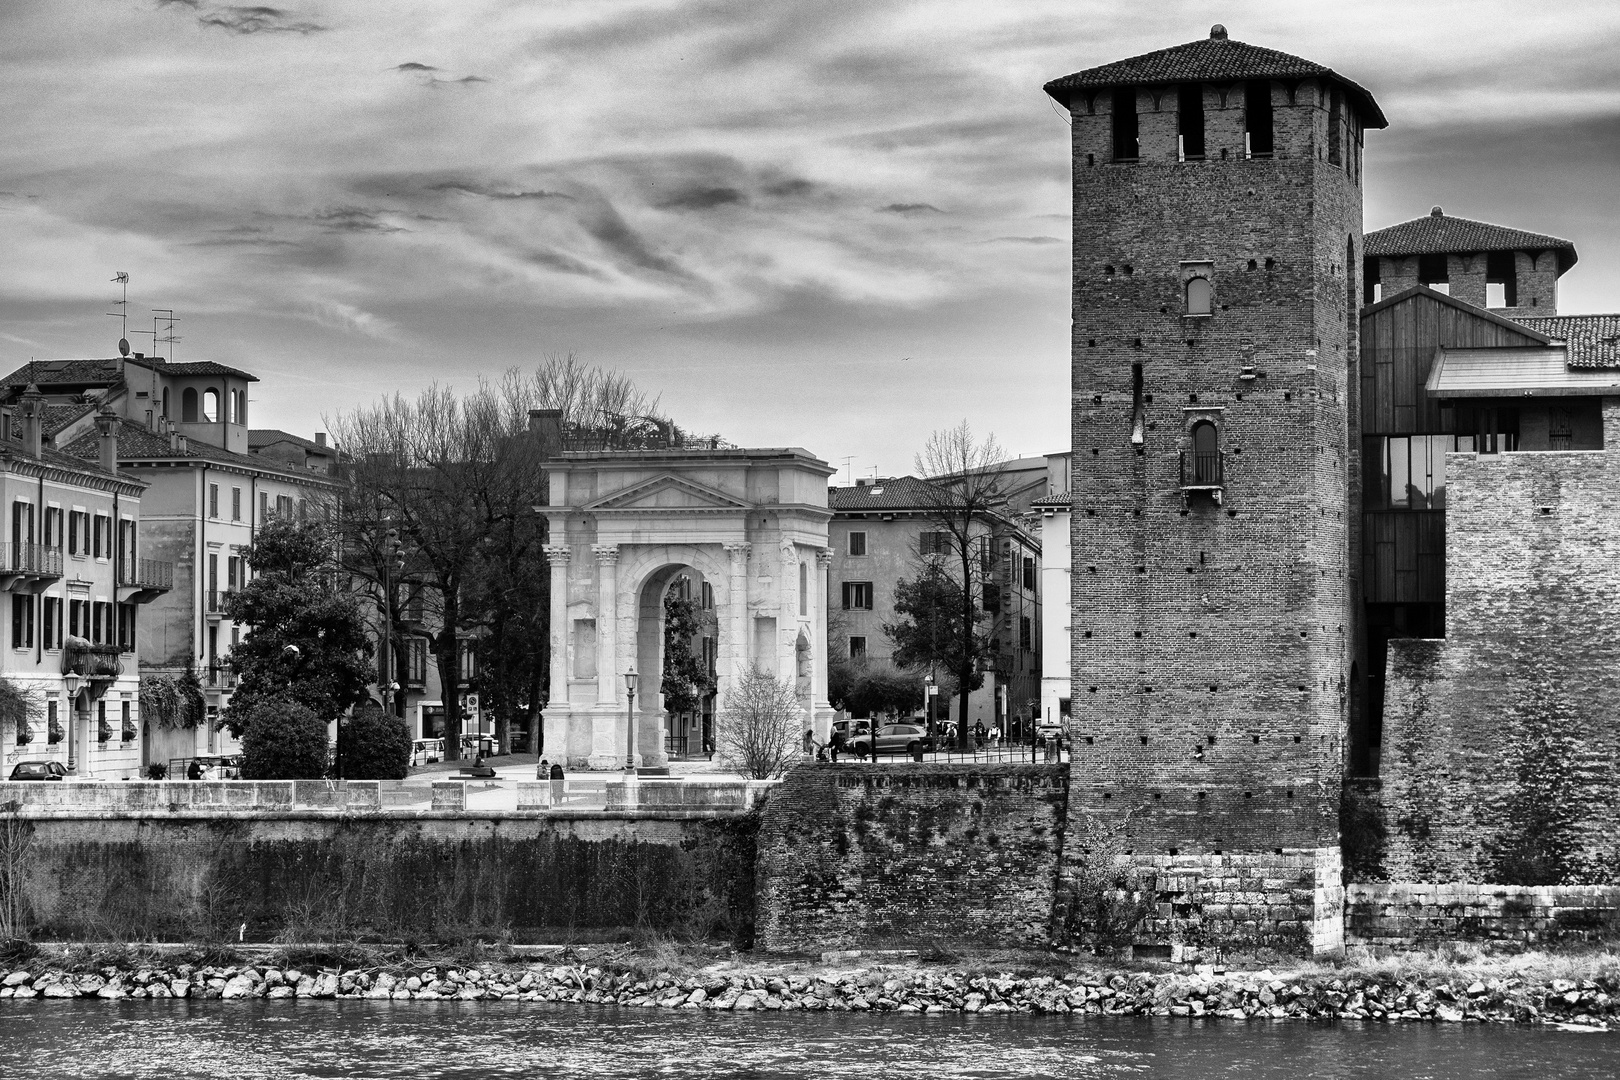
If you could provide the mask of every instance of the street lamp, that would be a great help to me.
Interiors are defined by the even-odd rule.
[[[626,771],[634,775],[636,767],[636,735],[635,694],[639,676],[632,665],[623,675],[626,687],[628,703],[628,721]]]
[[[933,674],[931,670],[923,678],[925,690],[925,706],[926,726],[931,738],[936,734],[934,711],[932,703],[936,688]]]
[[[68,768],[70,772],[76,772],[78,763],[79,747],[77,720],[77,697],[82,680],[82,676],[76,672],[70,671],[64,674],[63,679],[67,694],[68,759]]]
[[[396,687],[391,653],[394,610],[393,576],[404,569],[405,556],[400,544],[398,530],[391,528],[387,531],[382,547],[382,581],[384,597],[384,622],[381,637],[381,670],[378,682],[384,711],[391,715],[395,715],[394,694]]]

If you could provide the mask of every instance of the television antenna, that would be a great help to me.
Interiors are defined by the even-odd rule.
[[[170,344],[168,360],[173,361],[173,343],[183,339],[173,333],[174,325],[179,321],[174,317],[173,309],[153,309],[153,329],[149,331],[144,330],[134,331],[135,334],[152,336],[153,340],[152,349],[155,358],[159,353],[158,344]]]
[[[120,284],[122,288],[121,299],[113,304],[120,310],[104,314],[121,319],[121,349],[127,348],[127,291],[129,280],[128,272],[118,271],[111,281]]]
[[[853,456],[847,456],[842,459],[845,472],[849,473],[851,486],[853,483],[853,475],[852,466]]]

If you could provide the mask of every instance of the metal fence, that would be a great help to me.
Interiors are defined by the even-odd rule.
[[[862,755],[845,750],[836,755],[839,764],[871,762],[886,764],[920,763],[925,764],[1023,764],[1062,763],[1070,761],[1070,751],[1066,741],[1056,738],[1041,738],[1034,741],[1009,742],[998,739],[993,746],[990,740],[972,740],[966,749],[953,744],[908,750],[904,747]],[[817,751],[818,758],[832,759],[831,747],[826,747]]]

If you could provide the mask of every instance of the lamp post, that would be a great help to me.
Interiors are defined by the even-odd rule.
[[[636,733],[635,694],[639,677],[633,666],[623,674],[627,692],[628,712],[626,771],[633,775],[636,768]]]
[[[71,772],[76,772],[79,743],[77,720],[77,698],[83,677],[76,672],[70,671],[63,675],[64,685],[67,691],[68,757],[67,769]]]
[[[930,738],[936,736],[933,700],[936,688],[934,674],[930,671],[924,677],[926,727]]]
[[[394,677],[392,653],[392,640],[394,605],[394,593],[393,584],[394,574],[403,570],[405,557],[399,541],[398,529],[390,528],[387,532],[382,547],[382,572],[384,599],[384,623],[381,638],[381,671],[378,683],[384,711],[392,716],[395,712],[394,692],[397,687]]]

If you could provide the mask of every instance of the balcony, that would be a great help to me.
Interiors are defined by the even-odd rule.
[[[237,674],[224,664],[211,665],[206,670],[205,687],[212,689],[233,689],[237,683]]]
[[[1224,489],[1224,451],[1182,451],[1180,459],[1180,486],[1185,498],[1196,492],[1209,492],[1218,506],[1221,502]]]
[[[123,672],[120,647],[115,644],[93,644],[81,638],[69,637],[65,644],[62,670],[64,674],[76,674],[88,680],[93,698],[98,696]]]
[[[57,549],[38,544],[13,542],[0,544],[0,591],[6,591],[32,594],[37,593],[62,576],[62,553]]]
[[[225,590],[208,590],[205,595],[205,612],[210,622],[217,622],[225,613],[226,599],[237,590],[231,589]]]
[[[144,559],[121,559],[118,574],[118,598],[121,603],[147,603],[173,588],[173,562]]]

